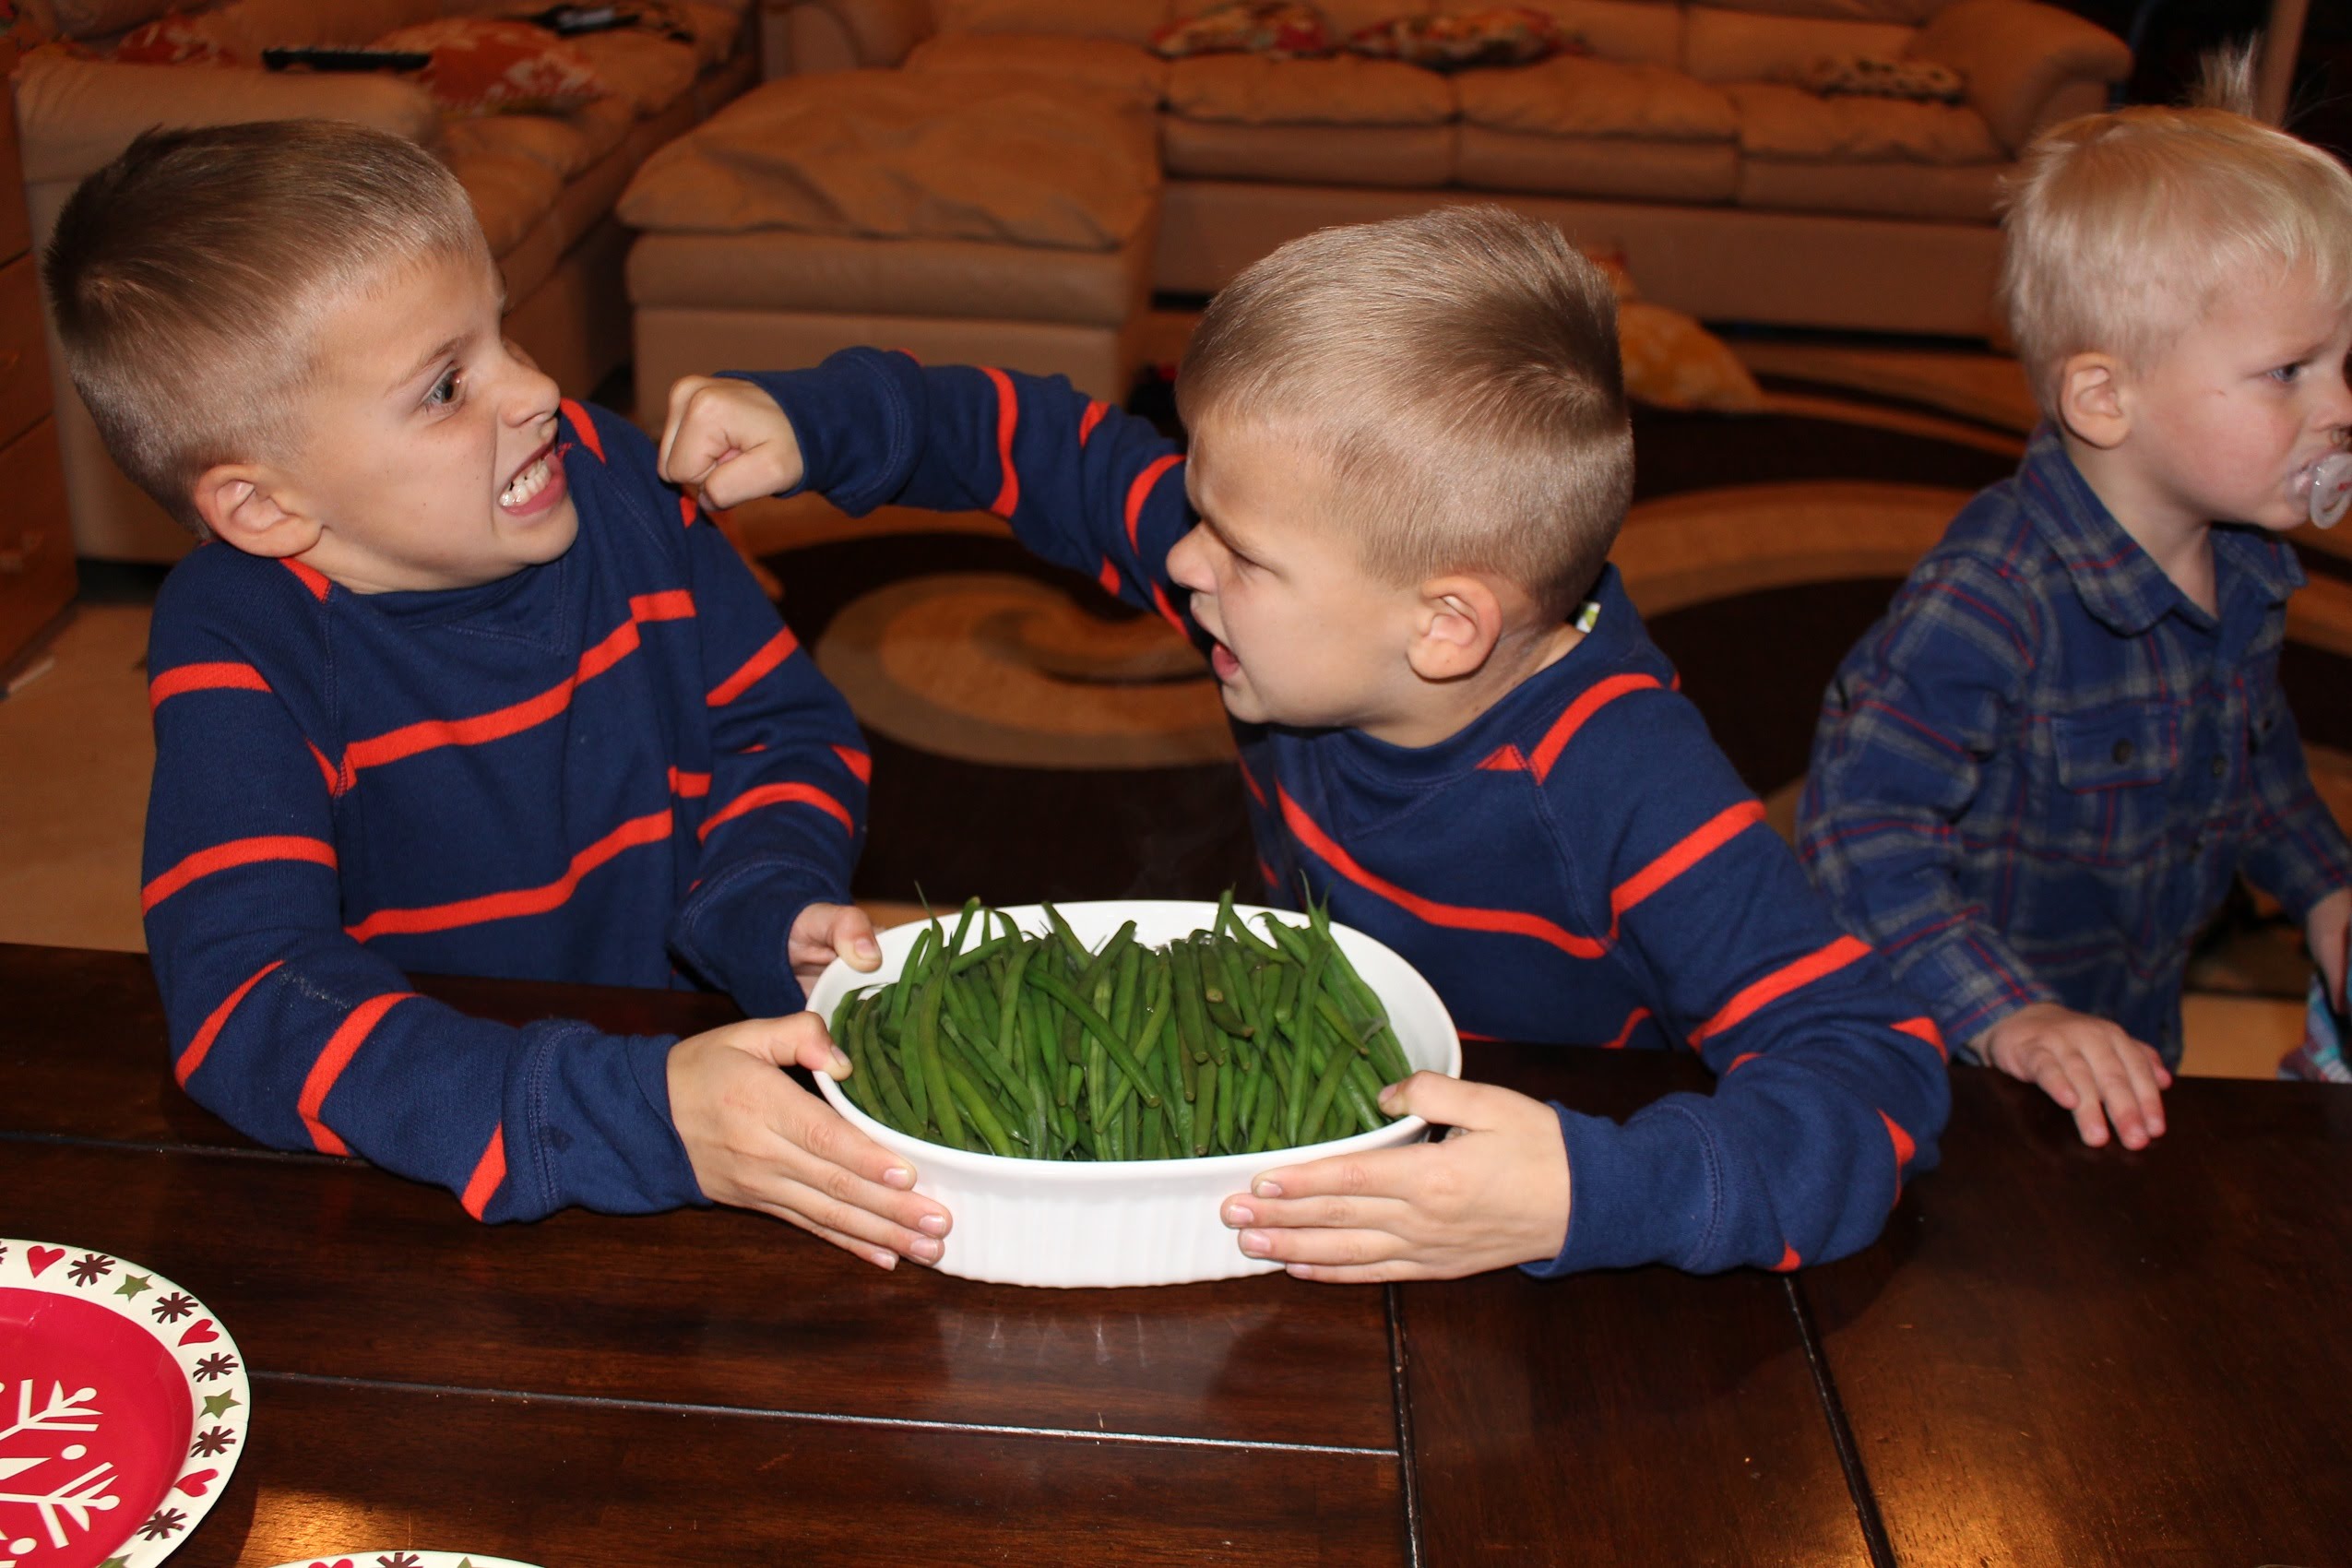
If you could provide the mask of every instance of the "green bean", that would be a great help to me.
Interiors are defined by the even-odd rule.
[[[975,897],[967,900],[963,907],[953,935],[946,944],[944,951],[951,958],[958,953],[975,914],[981,908],[979,899]]]
[[[1111,1059],[1128,1075],[1147,1104],[1158,1104],[1157,1091],[1149,1086],[1139,1064],[1099,1014],[1056,977],[1032,968],[1028,981],[1063,1004],[1077,1019],[1082,1028],[1099,1041]]]
[[[1216,1099],[1218,1084],[1218,1065],[1212,1061],[1200,1064],[1197,1076],[1198,1091],[1194,1116],[1194,1129],[1191,1146],[1196,1157],[1209,1154],[1216,1132]]]
[[[1320,1133],[1348,1065],[1355,1059],[1354,1053],[1344,1042],[1335,1041],[1320,1075],[1317,1079],[1302,1117],[1302,1125],[1312,1141],[1324,1141]]]
[[[926,1090],[930,1092],[930,1111],[943,1134],[954,1145],[963,1144],[961,1120],[939,1056],[938,1024],[942,1010],[944,977],[927,985],[915,1022],[915,1051],[921,1058]]]
[[[1248,1039],[1254,1039],[1262,1032],[1264,1021],[1259,1010],[1256,992],[1246,969],[1238,944],[1221,942],[1213,945],[1227,981],[1226,990],[1229,1000],[1245,1026],[1241,1030],[1230,1031]]]

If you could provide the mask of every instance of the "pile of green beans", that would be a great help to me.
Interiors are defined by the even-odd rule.
[[[898,1131],[948,1146],[1011,1158],[1071,1160],[1159,1159],[1283,1149],[1377,1129],[1392,1121],[1376,1105],[1380,1088],[1411,1072],[1380,1003],[1333,939],[1325,909],[1311,907],[1305,927],[1263,918],[1263,937],[1238,917],[1229,891],[1211,927],[1157,948],[1138,943],[1130,921],[1098,951],[1088,949],[1050,903],[1048,935],[1025,934],[1004,914],[969,901],[948,935],[935,918],[919,935],[897,980],[846,995],[830,1020],[834,1036],[853,1064],[843,1089],[861,1111]]]

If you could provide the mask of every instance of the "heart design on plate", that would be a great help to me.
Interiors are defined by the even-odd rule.
[[[219,1333],[213,1326],[213,1321],[208,1318],[199,1320],[184,1332],[177,1343],[182,1347],[196,1343],[204,1343],[215,1340],[219,1337]]]
[[[53,1248],[33,1245],[27,1248],[27,1258],[31,1275],[37,1277],[64,1257],[66,1251],[61,1247]]]
[[[209,1468],[184,1476],[173,1484],[175,1489],[193,1498],[202,1496],[219,1473],[216,1468]]]
[[[331,1564],[322,1562],[314,1562],[308,1568],[352,1568],[351,1561],[348,1558],[339,1560]]]

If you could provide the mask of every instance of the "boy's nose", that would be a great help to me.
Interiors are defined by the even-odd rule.
[[[1205,542],[1206,529],[1197,523],[1170,549],[1165,564],[1172,580],[1188,590],[1206,592],[1213,588],[1213,574],[1209,571]]]

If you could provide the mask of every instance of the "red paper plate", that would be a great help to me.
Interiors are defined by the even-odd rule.
[[[148,1568],[168,1557],[217,1500],[242,1452],[249,1411],[249,1383],[234,1342],[200,1301],[162,1277],[102,1253],[28,1241],[0,1238],[0,1568]]]

